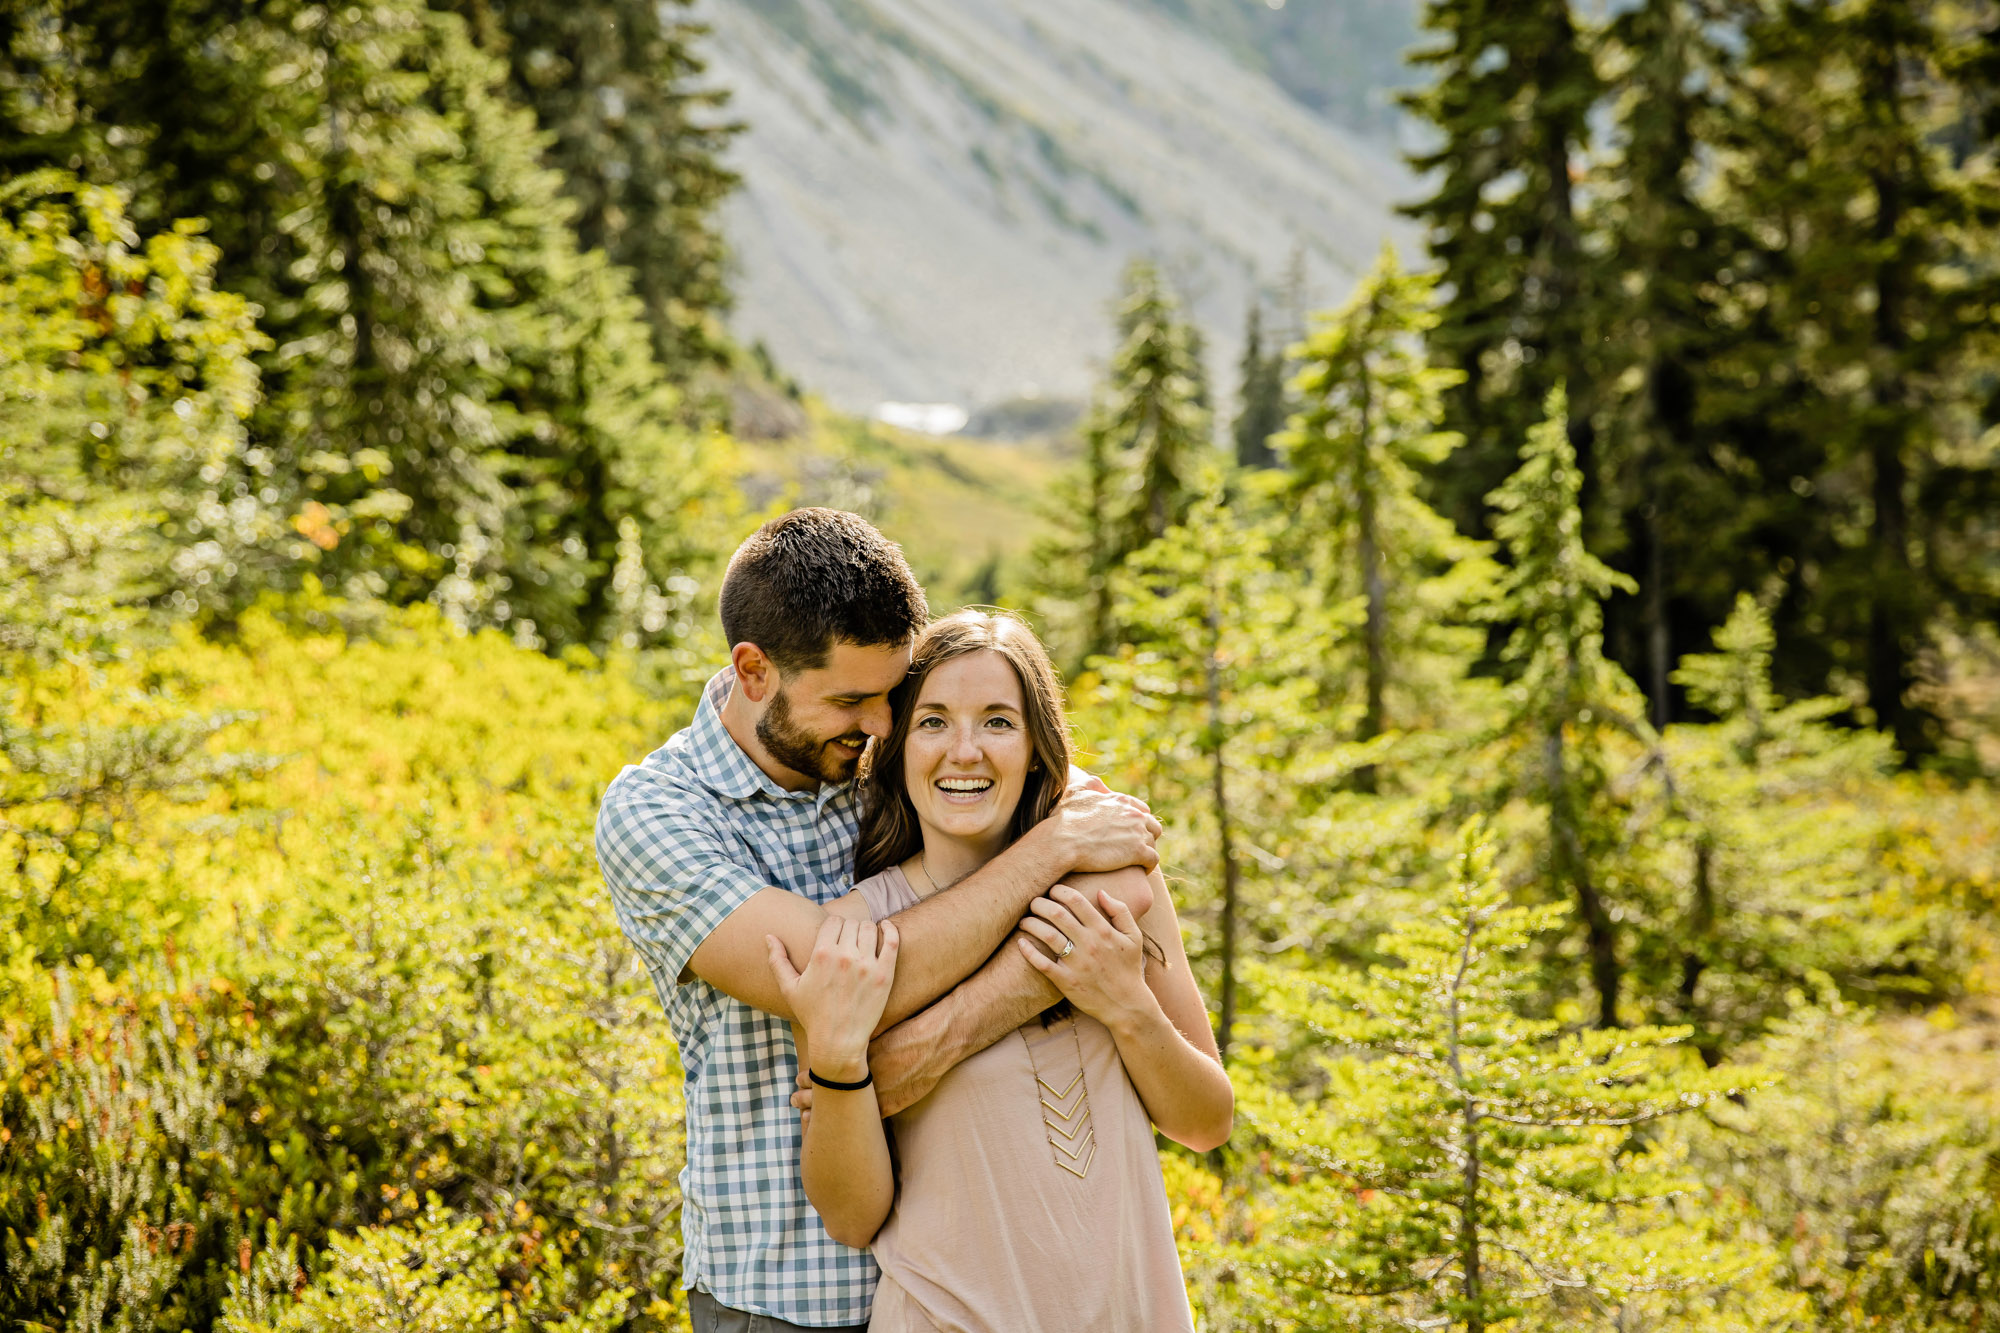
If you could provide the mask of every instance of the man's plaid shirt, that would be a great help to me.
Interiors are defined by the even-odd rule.
[[[709,682],[693,723],[636,766],[627,766],[608,787],[596,823],[596,850],[622,931],[645,960],[669,1018],[685,1069],[687,1160],[683,1173],[684,1286],[700,1285],[725,1306],[812,1327],[866,1323],[879,1270],[869,1254],[834,1242],[803,1192],[799,1170],[801,1138],[797,1114],[789,1105],[798,1063],[789,1024],[741,1003],[694,977],[678,982],[694,950],[727,916],[761,888],[775,886],[824,903],[850,891],[857,822],[855,784],[823,784],[817,792],[787,792],[761,771],[722,726],[719,710],[734,680],[727,668]]]

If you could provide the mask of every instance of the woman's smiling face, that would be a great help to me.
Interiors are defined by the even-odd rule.
[[[1003,847],[1033,759],[1033,745],[1025,724],[1023,687],[1012,665],[998,651],[980,650],[949,660],[930,671],[914,704],[904,754],[904,773],[909,797],[928,839],[942,835],[991,856]]]

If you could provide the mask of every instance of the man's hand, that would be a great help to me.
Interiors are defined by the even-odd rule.
[[[1148,871],[1158,864],[1157,841],[1163,828],[1144,802],[1128,795],[1100,790],[1082,783],[1071,785],[1050,816],[1028,834],[1058,839],[1070,871],[1106,872],[1134,865]]]

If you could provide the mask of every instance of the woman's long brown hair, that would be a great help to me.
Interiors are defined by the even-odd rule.
[[[904,758],[913,708],[930,673],[946,662],[979,651],[996,651],[1010,663],[1022,686],[1025,725],[1034,755],[1008,835],[1009,844],[1051,812],[1065,791],[1072,752],[1061,686],[1046,652],[1028,625],[1013,613],[967,608],[935,621],[923,631],[914,647],[910,672],[891,695],[893,722],[889,736],[871,748],[862,777],[862,811],[855,866],[856,879],[866,879],[919,853],[923,834],[905,783]]]

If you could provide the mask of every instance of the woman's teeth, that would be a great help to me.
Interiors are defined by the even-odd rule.
[[[971,794],[985,791],[993,785],[989,779],[941,779],[936,785],[944,792]]]

